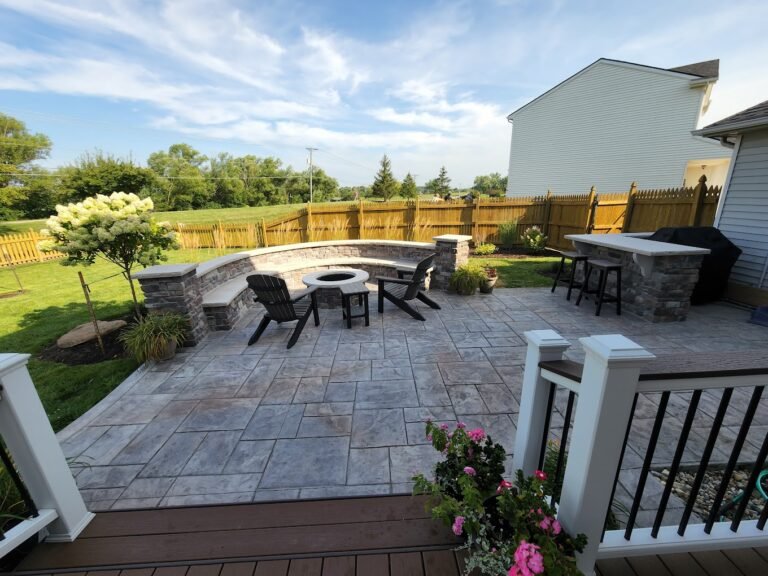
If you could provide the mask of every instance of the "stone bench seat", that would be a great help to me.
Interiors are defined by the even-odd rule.
[[[335,257],[331,258],[289,260],[282,264],[270,265],[270,270],[254,270],[231,279],[203,294],[202,304],[211,329],[218,330],[231,328],[240,316],[245,307],[251,305],[252,300],[247,291],[248,286],[246,278],[252,274],[273,274],[285,278],[291,288],[300,288],[295,278],[288,278],[292,272],[299,271],[301,275],[316,268],[361,267],[375,270],[384,268],[394,270],[398,273],[413,273],[418,263],[410,260],[362,257]],[[427,273],[433,271],[432,266]]]

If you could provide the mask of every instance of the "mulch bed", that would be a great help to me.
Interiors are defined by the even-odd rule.
[[[102,337],[106,354],[103,354],[96,339],[70,348],[59,348],[55,342],[50,346],[44,349],[38,356],[38,359],[62,363],[69,365],[81,365],[98,363],[108,360],[127,357],[129,355],[125,351],[122,344],[118,339],[121,329]]]

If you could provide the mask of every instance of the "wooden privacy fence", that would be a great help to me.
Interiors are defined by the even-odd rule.
[[[419,200],[384,202],[365,201],[312,205],[276,220],[241,223],[225,223],[192,225],[174,224],[181,247],[187,249],[210,248],[224,249],[261,247],[313,241],[351,239],[376,239],[430,241],[435,236],[445,234],[471,235],[476,242],[500,242],[499,224],[517,222],[517,242],[529,226],[539,226],[549,238],[548,245],[555,248],[568,248],[572,246],[563,236],[575,233],[593,233],[646,232],[669,226],[704,226],[712,224],[721,191],[719,187],[708,188],[704,176],[696,187],[659,190],[638,190],[634,182],[626,193],[599,193],[594,188],[585,194],[511,198],[482,198],[469,202],[458,200],[436,202]],[[36,247],[41,238],[36,231],[0,237],[0,266],[43,261],[59,258],[61,253],[42,254]]]

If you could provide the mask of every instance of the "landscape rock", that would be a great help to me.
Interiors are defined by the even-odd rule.
[[[60,337],[57,341],[58,348],[70,348],[96,339],[96,333],[92,322],[87,322],[76,327]],[[103,321],[99,320],[97,323],[102,337],[110,333],[120,329],[127,325],[127,322],[123,320]]]

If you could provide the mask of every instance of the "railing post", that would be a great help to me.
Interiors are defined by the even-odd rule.
[[[580,338],[586,355],[560,502],[558,518],[570,534],[585,533],[589,543],[577,559],[579,569],[587,576],[594,574],[594,566],[608,508],[621,450],[642,364],[655,356],[622,335],[605,335]]]
[[[54,509],[59,517],[48,526],[49,534],[47,541],[52,542],[72,542],[95,516],[87,510],[26,367],[29,354],[0,354],[0,395],[0,433],[35,504],[38,509]]]
[[[540,376],[539,362],[561,360],[564,352],[570,347],[570,343],[553,330],[535,330],[525,332],[524,335],[528,343],[520,407],[513,460],[513,469],[520,469],[527,475],[531,475],[538,467],[543,438],[545,416],[550,383]]]

